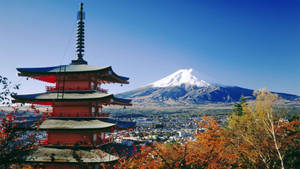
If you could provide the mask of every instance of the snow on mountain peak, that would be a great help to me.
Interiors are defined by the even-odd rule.
[[[195,86],[202,87],[206,87],[211,85],[203,80],[199,80],[193,75],[192,74],[192,69],[181,69],[166,77],[151,84],[154,87],[164,87],[179,86],[183,84]]]

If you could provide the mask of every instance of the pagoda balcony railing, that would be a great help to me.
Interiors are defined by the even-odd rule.
[[[98,140],[97,143],[94,144],[98,145],[103,145],[111,143],[115,141],[115,138],[111,136],[112,137],[107,137],[101,140]]]
[[[103,139],[99,140],[98,140],[92,144],[90,143],[80,142],[80,145],[85,146],[100,146],[111,143],[115,141],[115,138],[111,136],[112,137],[107,137]],[[42,139],[38,141],[38,144],[41,145],[46,146],[44,145],[53,146],[74,146],[75,144],[76,143],[72,144],[62,144],[58,142],[56,143],[58,144],[48,144],[48,139]]]
[[[91,88],[85,87],[72,87],[74,88],[70,87],[64,87],[66,88],[61,87],[51,86],[46,86],[46,91],[57,91],[68,90],[72,91],[73,89],[74,91],[78,90],[82,91],[87,90],[91,90]],[[101,92],[104,93],[108,93],[108,90],[106,89],[102,89],[104,88],[97,87],[96,90]]]
[[[110,113],[99,113],[95,112],[94,114],[95,114],[94,116],[90,115],[92,114],[88,112],[74,112],[76,113],[70,112],[71,113],[65,112],[66,113],[62,112],[60,113],[52,113],[51,112],[50,117],[67,117],[65,118],[72,117],[105,117],[105,118],[109,117]]]
[[[48,143],[48,139],[42,139],[38,141],[38,144],[41,145],[47,145]]]
[[[99,92],[106,93],[107,95],[108,91],[107,89],[102,89],[104,88],[97,87],[96,90],[101,91]]]
[[[110,113],[98,113],[98,116],[96,117],[109,117]]]

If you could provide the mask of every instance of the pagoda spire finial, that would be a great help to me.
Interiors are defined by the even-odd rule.
[[[72,63],[70,63],[74,65],[83,64],[87,64],[87,60],[86,62],[83,58],[84,46],[84,25],[85,13],[83,11],[83,4],[81,1],[80,6],[80,11],[78,12],[77,19],[77,37],[76,44],[77,60],[72,60]]]

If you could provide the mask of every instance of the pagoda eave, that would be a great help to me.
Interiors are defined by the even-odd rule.
[[[115,120],[107,118],[108,119],[103,119],[103,121],[116,124],[117,129],[120,130],[127,129],[131,129],[135,128],[136,124],[136,122],[128,121],[123,121]]]
[[[107,122],[110,122],[108,121],[104,121],[109,118],[107,117],[79,117],[63,116],[50,116],[48,117],[47,118],[47,119],[51,119],[64,120],[99,120]]]
[[[112,105],[118,105],[131,106],[131,100],[127,99],[123,99],[114,97],[112,94],[108,94],[102,93],[96,91],[92,91],[90,92],[72,92],[64,93],[50,92],[34,94],[24,95],[15,95],[11,96],[16,100],[13,100],[14,103],[31,103],[36,104],[51,105],[51,102],[85,102],[83,101],[92,102],[99,102],[103,104]]]
[[[24,160],[28,163],[81,163],[106,163],[113,162],[119,159],[119,157],[112,155],[98,149],[84,150],[86,149],[75,149],[59,148],[55,148],[43,147],[41,146],[30,155]],[[78,161],[78,158],[73,156],[77,156],[81,158]]]
[[[48,119],[43,122],[42,123],[39,127],[40,130],[84,130],[97,129],[101,129],[110,128],[115,126],[115,124],[98,120],[71,120],[53,119]]]
[[[19,73],[18,76],[27,77],[28,77],[45,82],[52,83],[56,83],[57,79],[57,76],[64,76],[69,77],[67,76],[71,74],[69,73],[65,73],[65,75],[57,73],[53,74],[47,74],[43,75],[39,74],[27,74]],[[116,83],[123,84],[129,84],[128,80],[123,80],[128,78],[124,77],[117,77],[113,76],[109,75],[111,76],[93,76],[94,80],[100,82],[104,84]],[[81,72],[82,76],[88,77],[89,73],[82,73]]]
[[[115,126],[112,127],[106,128],[100,128],[84,129],[86,128],[80,129],[38,129],[41,131],[46,131],[50,132],[50,131],[54,132],[52,131],[63,132],[67,133],[70,132],[87,132],[85,131],[92,132],[111,132],[112,130],[116,130],[118,131],[122,129],[119,129]]]
[[[105,83],[114,83],[129,84],[128,80],[130,79],[127,77],[117,75],[112,69],[111,66],[106,67],[94,66],[84,65],[86,64],[82,65],[63,65],[51,67],[26,68],[17,68],[18,72],[19,70],[18,76],[22,76],[29,77],[39,80],[51,83],[55,83],[57,79],[57,76],[63,76],[76,75],[81,74],[85,76],[90,74],[93,78],[94,77],[96,81],[97,79],[102,81]]]
[[[132,104],[130,103],[118,102],[112,103],[104,102],[100,99],[86,99],[79,101],[81,100],[63,100],[59,99],[49,100],[28,100],[20,99],[16,99],[11,102],[16,103],[24,103],[22,104],[26,103],[42,105],[53,105],[53,103],[62,102],[79,102],[86,101],[93,102],[97,102],[104,105],[111,105],[128,106],[132,106]]]

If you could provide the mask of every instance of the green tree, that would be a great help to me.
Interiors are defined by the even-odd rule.
[[[234,104],[234,109],[233,107],[232,113],[238,116],[244,115],[243,114],[243,105],[246,104],[246,98],[245,97],[241,97],[239,102],[238,102]]]

